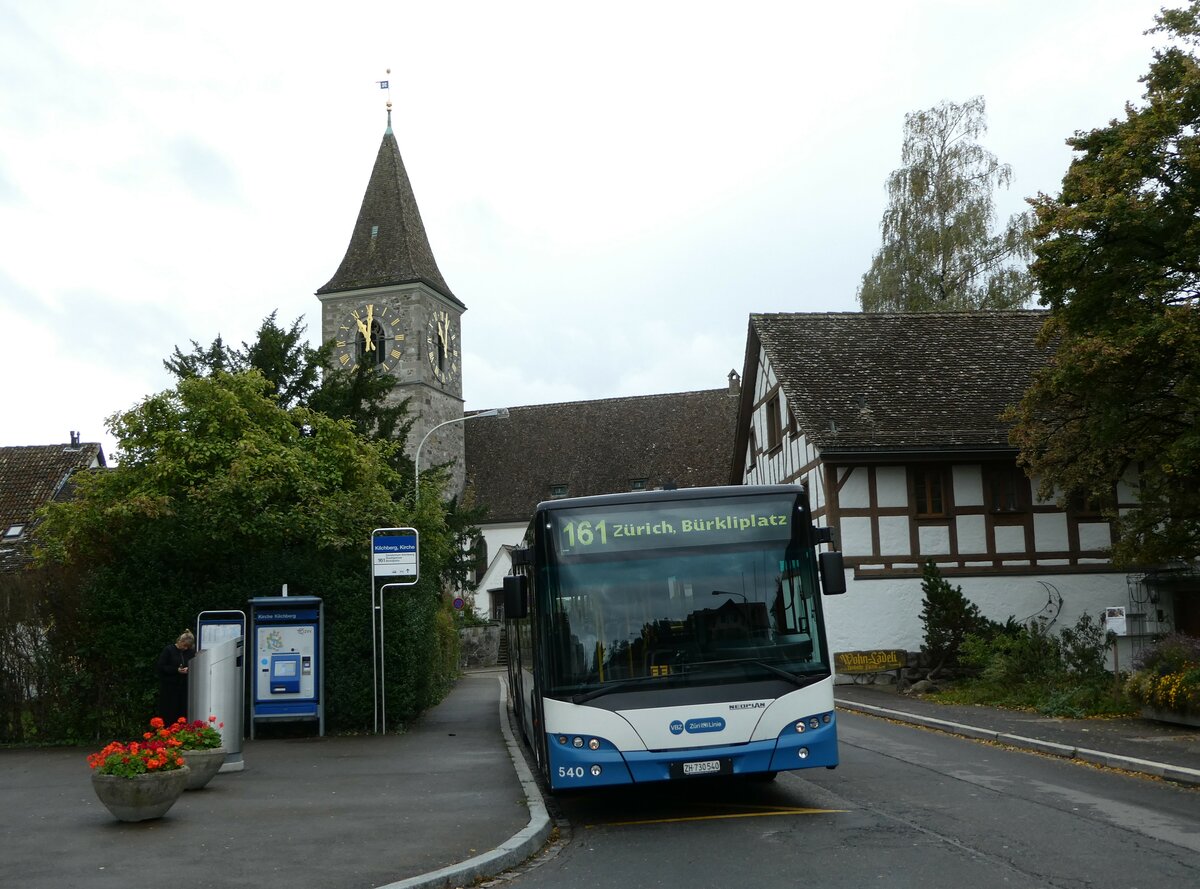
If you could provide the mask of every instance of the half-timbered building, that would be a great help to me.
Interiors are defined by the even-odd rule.
[[[1066,626],[1085,613],[1130,603],[1130,579],[1109,563],[1110,527],[1090,503],[1066,508],[1038,496],[1037,487],[1017,464],[1002,412],[1017,402],[1050,351],[1035,341],[1046,315],[1037,311],[1002,312],[754,314],[750,319],[732,479],[745,484],[793,482],[806,484],[818,523],[831,526],[847,567],[848,595],[828,600],[833,649],[920,648],[923,567],[930,560],[992,619],[1040,617]],[[1158,632],[1171,618],[1157,607],[1133,611],[1134,633]],[[1121,507],[1134,504],[1133,487],[1122,483],[1114,493]]]

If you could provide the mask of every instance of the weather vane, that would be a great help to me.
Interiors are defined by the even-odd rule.
[[[390,90],[389,79],[385,79],[377,82],[380,88],[387,91],[388,95],[386,103],[388,118],[388,131],[391,132],[391,115],[392,103],[390,99]],[[390,78],[390,68],[385,70],[385,74]]]

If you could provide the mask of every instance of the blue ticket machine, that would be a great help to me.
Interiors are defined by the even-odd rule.
[[[255,738],[255,725],[262,722],[317,721],[319,735],[324,736],[323,650],[324,632],[322,599],[309,596],[281,596],[249,599],[252,649],[248,656],[252,663],[250,737]]]

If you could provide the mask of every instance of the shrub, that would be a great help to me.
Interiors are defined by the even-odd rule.
[[[1181,712],[1200,712],[1200,639],[1180,634],[1171,634],[1141,653],[1134,661],[1136,669],[1126,682],[1125,689],[1130,696],[1143,705],[1160,709]]]

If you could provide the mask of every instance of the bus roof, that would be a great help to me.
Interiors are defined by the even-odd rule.
[[[648,490],[555,499],[539,502],[536,508],[537,512],[574,508],[580,508],[656,502],[665,500],[678,501],[731,497],[807,493],[804,483],[775,485],[738,485]]]

